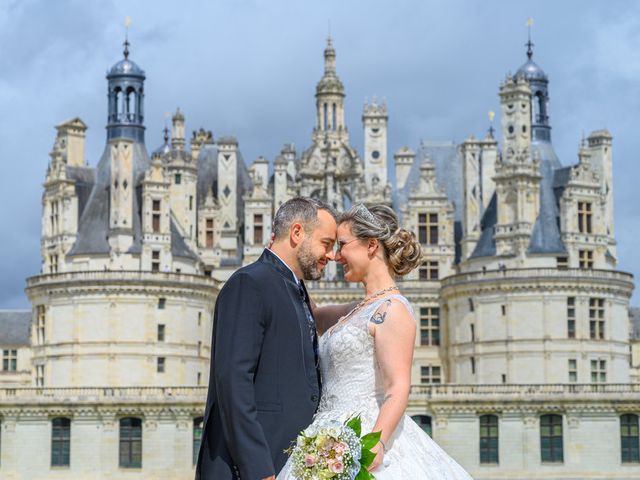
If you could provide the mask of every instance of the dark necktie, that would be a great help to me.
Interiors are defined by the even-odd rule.
[[[317,333],[314,319],[311,312],[309,302],[308,296],[304,284],[301,279],[299,284],[298,284],[301,297],[303,301],[303,306],[308,324],[310,339],[313,345],[314,357],[317,367],[318,363],[318,344]]]

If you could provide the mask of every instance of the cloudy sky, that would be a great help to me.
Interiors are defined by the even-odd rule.
[[[630,1],[536,1],[410,0],[382,1],[308,0],[123,1],[101,0],[0,0],[0,201],[1,241],[0,308],[28,308],[24,291],[25,277],[38,273],[42,184],[55,134],[54,126],[77,115],[89,125],[86,154],[90,165],[95,165],[105,143],[106,97],[105,71],[121,57],[125,15],[131,16],[131,56],[147,73],[145,102],[148,150],[161,144],[164,113],[180,107],[185,112],[188,130],[204,127],[219,135],[234,134],[248,163],[261,154],[271,161],[285,142],[294,142],[300,151],[308,146],[314,121],[314,88],[323,71],[322,54],[329,27],[337,50],[338,73],[346,87],[346,119],[354,146],[362,152],[361,109],[365,97],[386,97],[389,109],[389,153],[406,144],[415,149],[421,140],[463,140],[470,135],[483,136],[488,126],[487,111],[499,109],[497,91],[502,78],[525,62],[526,19],[533,16],[534,59],[550,76],[552,140],[563,165],[575,164],[580,137],[598,128],[608,128],[614,138],[615,219],[620,269],[640,275],[638,166],[640,147],[640,2]],[[635,293],[632,304],[640,304],[640,294]]]

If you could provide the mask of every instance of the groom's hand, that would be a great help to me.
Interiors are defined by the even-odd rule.
[[[266,477],[261,480],[274,480],[276,479],[275,475],[271,475],[273,476]]]

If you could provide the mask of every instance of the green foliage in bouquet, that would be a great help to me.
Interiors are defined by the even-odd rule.
[[[375,480],[375,476],[367,470],[374,460],[376,455],[371,449],[379,442],[381,436],[381,432],[371,432],[361,437],[361,432],[362,428],[361,423],[361,417],[358,415],[348,420],[345,425],[350,428],[355,432],[356,436],[360,437],[361,448],[360,469],[354,480]]]

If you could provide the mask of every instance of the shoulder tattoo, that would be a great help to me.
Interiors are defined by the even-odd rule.
[[[386,300],[383,305],[379,307],[370,319],[371,322],[378,325],[383,323],[386,319],[388,306],[391,305],[391,300]]]

